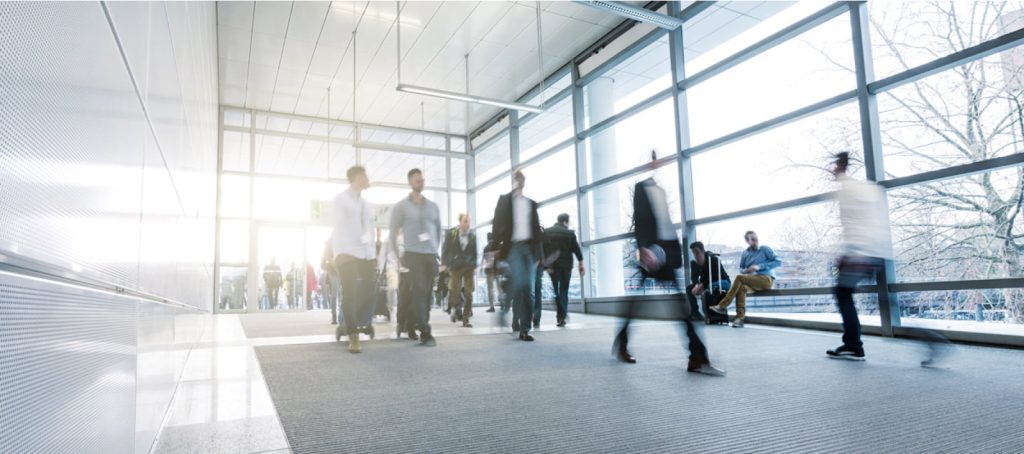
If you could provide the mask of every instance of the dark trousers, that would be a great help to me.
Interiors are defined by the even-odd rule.
[[[278,307],[278,303],[280,286],[268,286],[267,290],[268,294],[268,307],[271,309],[275,309]]]
[[[699,335],[696,327],[690,319],[691,314],[688,309],[688,305],[682,295],[676,293],[679,313],[674,316],[682,321],[681,328],[684,336],[687,340],[689,352],[689,359],[698,361],[702,363],[706,363],[710,362],[707,350]],[[621,348],[625,349],[628,342],[629,325],[632,319],[638,317],[638,306],[645,303],[638,302],[635,298],[628,298],[628,306],[623,324],[616,338],[616,342]],[[674,285],[678,293],[678,286]]]
[[[568,309],[568,289],[572,272],[572,268],[553,268],[550,276],[552,280],[555,295],[557,315],[557,321],[560,323],[565,321]]]
[[[409,321],[415,329],[420,330],[421,335],[430,337],[429,313],[432,300],[432,287],[435,279],[438,275],[438,264],[436,255],[407,252],[402,255],[401,263],[410,270],[402,277],[410,280],[409,292],[410,296],[410,313],[411,317]]]
[[[408,333],[415,331],[415,326],[411,321],[412,317],[411,312],[411,279],[407,272],[400,273],[399,282],[396,320],[398,326],[397,331],[400,333]]]
[[[697,297],[692,294],[692,289],[698,284],[692,284],[686,287],[685,294],[689,303],[690,309],[691,318],[695,315],[700,316],[701,312],[697,301]]]
[[[873,257],[845,256],[840,259],[839,266],[839,275],[834,292],[838,308],[843,320],[843,342],[844,346],[855,349],[861,349],[863,345],[861,339],[861,326],[853,297],[853,292],[858,283],[875,275],[881,268],[881,260]]]
[[[322,286],[322,295],[326,300],[331,312],[332,321],[337,323],[338,319],[337,307],[339,288],[340,285],[338,279],[333,273],[326,272],[325,283],[327,285]]]
[[[518,326],[520,332],[525,334],[530,331],[533,315],[533,294],[535,290],[535,282],[537,263],[533,253],[528,243],[522,242],[512,245],[507,258],[509,269],[509,289],[508,296],[511,300],[513,307],[513,323]]]
[[[535,271],[533,289],[534,287],[533,299],[532,318],[534,325],[539,325],[541,320],[542,308],[542,293],[544,270],[541,266],[537,266]]]
[[[339,254],[335,259],[336,268],[338,271],[342,289],[342,310],[346,331],[350,335],[357,332],[357,327],[366,326],[367,316],[372,305],[372,287],[374,283],[374,274],[375,264],[374,260],[364,260],[345,254]]]

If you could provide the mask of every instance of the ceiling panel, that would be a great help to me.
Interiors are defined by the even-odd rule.
[[[309,66],[312,58],[315,47],[315,43],[290,39],[286,39],[284,43],[282,56],[280,62],[280,67],[292,70],[300,70],[305,72]]]
[[[246,62],[248,61],[250,52],[251,31],[222,25],[218,27],[218,54],[219,58],[236,60]]]
[[[254,4],[253,2],[217,2],[217,11],[218,25],[224,25],[233,27],[247,31],[251,31],[252,27]]]
[[[255,17],[253,23],[253,27],[255,32],[271,35],[278,38],[283,38],[286,34],[292,9],[292,2],[264,1],[260,1],[255,3]]]
[[[297,2],[292,9],[290,21],[289,22],[286,36],[288,40],[304,41],[310,43],[315,43],[319,37],[322,28],[325,22],[330,2]]]

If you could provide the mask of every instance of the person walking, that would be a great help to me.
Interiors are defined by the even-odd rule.
[[[712,375],[721,376],[726,373],[712,365],[706,348],[690,318],[688,303],[679,288],[676,272],[683,265],[681,244],[672,221],[668,207],[666,193],[651,177],[637,183],[634,188],[633,207],[633,235],[638,248],[641,275],[646,279],[651,278],[675,287],[677,303],[676,307],[680,312],[684,337],[688,338],[689,356],[687,371]],[[636,315],[638,303],[636,298],[628,298],[628,307],[626,316],[613,344],[613,353],[621,361],[627,363],[635,363],[636,359],[628,350],[629,323]],[[657,157],[652,150],[651,158],[652,166]]]
[[[574,255],[578,263],[578,270],[582,279],[586,271],[580,246],[575,233],[569,226],[570,217],[566,212],[557,216],[557,223],[545,230],[547,242],[551,250],[545,252],[554,257],[553,261],[548,270],[554,289],[556,304],[557,327],[565,327],[568,309],[568,289],[571,278]]]
[[[331,311],[331,324],[338,325],[338,297],[340,288],[339,279],[336,268],[334,264],[334,257],[332,240],[328,239],[325,243],[325,248],[321,260],[320,266],[324,275],[323,282],[321,283],[322,295],[326,299]]]
[[[537,203],[523,195],[526,177],[520,169],[513,173],[513,191],[500,197],[495,208],[493,229],[494,239],[499,245],[497,259],[507,261],[509,268],[508,297],[512,298],[513,314],[513,331],[518,331],[520,341],[535,341],[529,333],[532,325],[533,295],[536,269],[543,254],[542,235],[537,212]]]
[[[283,278],[281,269],[276,263],[276,259],[272,257],[269,265],[265,266],[263,276],[267,292],[268,301],[266,309],[277,309],[279,302],[279,292],[283,283]]]
[[[496,285],[499,278],[497,271],[497,263],[496,259],[497,249],[497,245],[493,240],[493,232],[487,232],[487,243],[483,250],[483,257],[481,265],[484,271],[486,281],[488,302],[489,306],[486,312],[495,312],[496,287],[500,293],[500,285]]]
[[[470,218],[469,214],[464,213],[459,215],[459,225],[451,229],[447,235],[444,243],[441,262],[441,270],[449,272],[449,308],[452,308],[452,322],[456,321],[461,311],[462,327],[472,327],[471,323],[475,275],[477,260],[477,240],[475,232],[470,229]]]
[[[422,346],[436,346],[436,341],[432,335],[429,323],[429,314],[431,303],[431,287],[439,272],[438,253],[441,230],[439,207],[422,194],[425,182],[421,169],[411,169],[407,175],[407,180],[412,190],[408,196],[395,204],[392,210],[390,222],[390,239],[392,252],[399,250],[397,240],[400,233],[404,239],[404,251],[399,258],[399,266],[410,270],[401,277],[409,280],[410,306],[413,326],[420,331],[419,339]],[[410,338],[415,336],[414,329],[410,334]]]
[[[359,327],[359,322],[364,319],[368,304],[372,303],[372,291],[374,283],[375,243],[373,224],[374,207],[362,197],[362,192],[370,186],[369,179],[365,169],[360,166],[353,166],[345,173],[350,184],[348,189],[335,196],[332,206],[334,229],[332,237],[335,267],[341,281],[342,297],[343,326],[339,326],[335,337],[340,339],[341,329],[347,334],[349,339],[349,351],[353,353],[361,353],[359,334],[361,330],[373,336],[373,325]]]

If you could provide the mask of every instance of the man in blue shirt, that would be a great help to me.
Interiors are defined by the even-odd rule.
[[[744,236],[749,247],[741,254],[740,269],[741,274],[736,277],[730,289],[717,306],[711,306],[710,309],[721,314],[727,314],[727,309],[733,299],[736,298],[736,314],[732,326],[736,328],[742,328],[745,315],[746,295],[753,292],[771,289],[774,285],[775,277],[773,270],[781,265],[781,261],[770,247],[761,245],[756,233],[752,231],[747,231]]]

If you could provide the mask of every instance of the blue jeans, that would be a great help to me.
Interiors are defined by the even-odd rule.
[[[532,325],[533,313],[533,294],[535,289],[537,266],[536,260],[528,243],[523,242],[512,245],[507,258],[509,269],[509,296],[512,300],[513,312],[513,318],[521,333],[528,333]]]

